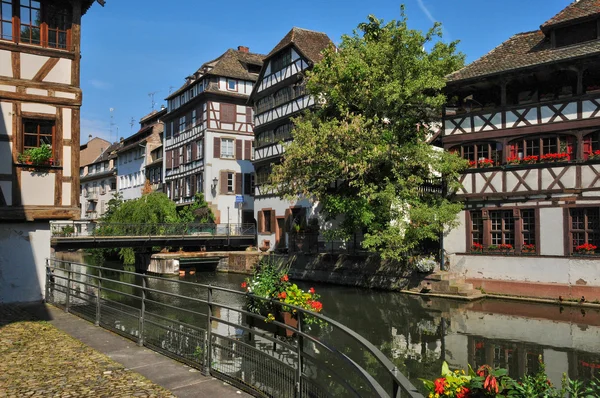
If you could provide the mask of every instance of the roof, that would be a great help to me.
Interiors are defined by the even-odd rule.
[[[116,157],[116,152],[119,148],[122,145],[119,143],[114,143],[109,146],[92,162],[89,164],[93,164],[99,162],[108,160],[112,158]]]
[[[144,116],[140,119],[140,123],[142,123],[150,119],[154,118],[158,118],[162,116],[167,113],[167,109],[165,108],[163,108],[159,110],[153,110],[148,114]]]
[[[558,48],[552,48],[550,40],[541,30],[516,34],[487,54],[459,70],[448,75],[447,78],[448,82],[452,82],[499,74],[504,72],[548,64],[595,55],[600,55],[600,40],[595,40]]]
[[[201,76],[196,79],[192,79],[188,78],[182,87],[181,87],[166,98],[169,99],[179,94],[188,87],[201,80],[204,75],[209,75],[226,77],[252,81],[256,81],[258,77],[258,73],[249,73],[247,65],[255,65],[262,68],[264,55],[237,50],[229,49],[217,58],[203,64],[194,75]]]
[[[82,15],[83,15],[90,9],[93,4],[93,3],[97,1],[100,5],[104,7],[105,3],[105,0],[83,0],[82,3]]]
[[[316,63],[322,59],[322,51],[333,43],[325,33],[294,27],[286,34],[286,35],[271,51],[267,56],[266,60],[281,50],[292,44],[311,62]]]
[[[93,137],[85,143],[80,145],[80,150],[87,148],[88,144],[93,141],[98,140],[102,141],[103,144],[107,144],[107,146],[110,145],[110,142],[99,137]]]
[[[118,150],[119,154],[120,153],[127,151],[137,146],[141,143],[147,140],[148,137],[143,134],[151,130],[157,125],[155,124],[153,125],[149,125],[142,128],[135,133],[129,137],[123,140],[123,142],[127,142],[127,145],[122,146]]]
[[[545,32],[558,25],[563,25],[570,24],[578,20],[591,18],[600,14],[600,0],[576,0],[569,5],[553,17],[540,26],[541,30]]]

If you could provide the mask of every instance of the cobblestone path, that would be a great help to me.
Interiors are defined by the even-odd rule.
[[[171,393],[134,372],[126,370],[119,364],[102,354],[90,348],[44,321],[21,321],[10,323],[0,321],[0,398],[11,397],[17,398],[42,396],[47,397],[175,397]]]

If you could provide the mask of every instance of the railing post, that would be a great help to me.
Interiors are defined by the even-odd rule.
[[[98,326],[100,325],[101,299],[101,284],[102,272],[99,268],[98,272],[97,285],[96,312],[95,325]]]
[[[66,295],[65,312],[69,313],[70,305],[70,301],[71,281],[71,263],[66,263],[68,264],[67,277],[67,284]]]
[[[48,303],[49,301],[50,294],[51,272],[49,261],[49,259],[46,259],[46,277],[45,296],[45,302]]]
[[[210,373],[212,361],[212,323],[212,288],[210,284],[207,291],[207,318],[206,341],[206,351],[204,357],[206,361],[205,366],[204,373],[206,376],[210,376]]]
[[[139,330],[138,344],[140,347],[144,345],[144,322],[145,310],[146,280],[144,276],[142,276],[142,285],[141,304],[141,308],[140,315],[138,331]]]
[[[400,386],[397,380],[399,380],[397,378],[399,371],[397,367],[395,367],[391,370],[394,375],[393,383],[392,398],[401,398],[401,393]]]
[[[296,397],[302,397],[302,384],[303,384],[302,380],[303,364],[303,336],[300,334],[303,330],[303,319],[304,313],[300,311],[297,312],[298,320],[298,325],[297,327],[298,331],[297,335],[298,339],[297,346],[297,354],[298,358],[297,363],[297,384]]]

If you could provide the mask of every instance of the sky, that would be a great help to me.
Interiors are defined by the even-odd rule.
[[[82,20],[82,50],[81,85],[83,92],[83,103],[81,116],[81,144],[87,142],[89,135],[115,141],[122,137],[127,137],[139,130],[139,119],[152,111],[152,92],[156,110],[165,103],[164,98],[183,84],[185,77],[196,71],[202,64],[219,56],[229,48],[248,46],[251,52],[267,54],[293,26],[324,32],[337,44],[343,34],[349,34],[370,14],[387,22],[400,16],[400,4],[405,4],[409,27],[425,31],[436,21],[442,23],[445,41],[460,40],[459,50],[465,54],[469,63],[484,55],[514,34],[538,29],[540,25],[569,4],[571,0],[404,0],[399,2],[384,0],[305,0],[298,2],[275,0],[226,0],[206,2],[195,0],[107,0],[104,8],[95,3]]]

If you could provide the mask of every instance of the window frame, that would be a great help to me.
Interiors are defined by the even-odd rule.
[[[236,92],[238,91],[238,83],[236,79],[231,79],[227,78],[226,81],[226,87],[227,91],[231,91]],[[233,88],[231,88],[231,83],[233,83]]]
[[[527,251],[528,254],[539,255],[540,239],[539,207],[504,207],[500,209],[495,209],[483,208],[466,210],[466,225],[467,253],[478,252],[472,248],[474,243],[481,244],[484,248],[484,252],[489,246],[508,243],[513,246],[514,254],[519,255],[523,255],[523,246],[526,244],[535,244],[535,251]],[[503,212],[510,213],[513,223],[513,228],[511,229],[506,226],[504,218],[500,221],[502,222],[500,229],[492,230],[492,220],[494,212]],[[500,243],[494,243],[493,238],[493,233],[501,234]],[[513,234],[512,242],[504,236],[508,233]],[[476,221],[481,230],[476,229],[474,225]],[[480,216],[480,220],[476,219]]]
[[[234,194],[235,192],[235,173],[233,172],[228,171],[227,173],[226,171],[227,177],[227,190],[226,194]]]
[[[271,214],[274,210],[270,209],[268,210],[261,210],[262,214],[262,225],[262,229],[261,233],[267,234],[271,234],[275,232],[273,229],[273,226],[271,222],[272,215]],[[268,223],[268,227],[267,229],[267,225]]]
[[[223,159],[235,159],[235,139],[233,138],[221,137],[220,139],[221,143],[220,148],[220,158]],[[226,146],[225,144],[226,142],[231,144],[231,154],[227,153],[226,150]],[[227,148],[229,148],[229,144],[227,144]]]
[[[33,117],[28,117],[28,115],[24,114],[21,119],[21,137],[22,139],[20,151],[23,152],[27,149],[32,148],[39,148],[43,144],[41,141],[41,135],[46,137],[50,136],[51,140],[50,144],[53,155],[53,158],[56,151],[56,122],[55,118]],[[37,124],[37,130],[36,134],[28,133],[27,134],[25,125],[27,123],[32,123]],[[26,136],[34,136],[34,134],[37,138],[37,146],[26,145]],[[41,134],[41,126],[45,124],[50,125],[52,130],[51,135],[47,134]]]
[[[566,253],[574,255],[576,246],[582,243],[575,244],[574,239],[574,234],[576,233],[584,235],[583,243],[589,243],[593,244],[600,247],[600,206],[579,206],[575,207],[566,208],[565,215],[567,217],[568,239],[566,243],[567,248]],[[579,211],[583,212],[583,228],[573,228],[573,211]],[[598,214],[597,224],[596,228],[589,228],[589,218],[588,211],[595,210]],[[590,240],[589,234],[597,234],[598,236]]]

